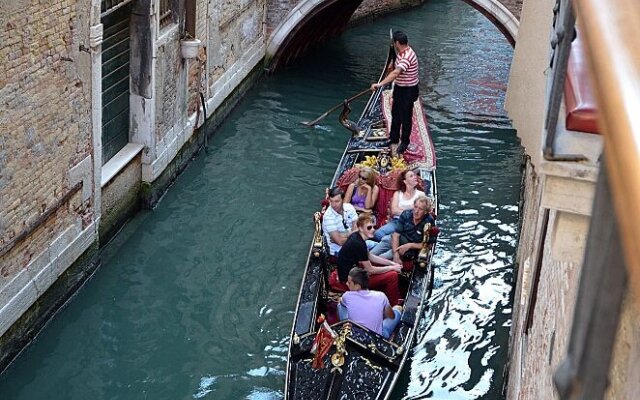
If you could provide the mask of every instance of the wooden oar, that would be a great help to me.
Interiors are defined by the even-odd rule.
[[[313,126],[326,117],[331,113],[342,107],[344,103],[342,102],[331,108],[317,118],[312,121],[308,122],[303,122],[301,123],[309,127]],[[347,98],[347,102],[350,102],[366,94],[371,92],[371,88],[367,88],[367,89],[355,95],[348,99]]]

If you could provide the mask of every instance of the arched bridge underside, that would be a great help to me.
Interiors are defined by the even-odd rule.
[[[272,71],[294,59],[305,51],[311,46],[322,42],[341,33],[345,30],[350,19],[362,0],[302,0],[287,16],[283,22],[274,30],[266,51],[266,64],[268,69]]]
[[[282,23],[274,30],[267,47],[265,65],[269,71],[273,71],[291,61],[312,46],[342,33],[346,28],[351,17],[363,0],[303,0],[290,11]],[[489,19],[505,36],[510,43],[514,46],[518,29],[519,21],[500,0],[462,0],[474,7]]]

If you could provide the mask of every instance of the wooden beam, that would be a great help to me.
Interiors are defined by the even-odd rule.
[[[599,125],[603,129],[607,167],[612,190],[613,206],[618,219],[623,251],[635,298],[640,299],[640,216],[637,210],[640,201],[640,48],[637,43],[640,36],[640,3],[636,0],[575,0],[574,3],[588,51],[592,81],[598,105],[599,115]],[[594,218],[594,224],[600,223]]]

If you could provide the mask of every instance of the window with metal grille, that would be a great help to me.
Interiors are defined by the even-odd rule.
[[[159,22],[160,28],[164,27],[172,23],[173,19],[172,17],[171,0],[159,0]]]
[[[134,0],[102,0],[101,3],[101,16],[103,17],[127,4],[132,2]]]

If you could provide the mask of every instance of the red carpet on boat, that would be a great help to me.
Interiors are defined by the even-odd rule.
[[[431,136],[429,132],[427,121],[420,98],[414,103],[413,114],[413,121],[409,147],[404,154],[404,158],[410,169],[425,168],[430,170],[435,168],[436,162],[435,152]],[[386,124],[388,138],[391,122],[392,90],[384,90],[382,98],[382,109]]]

